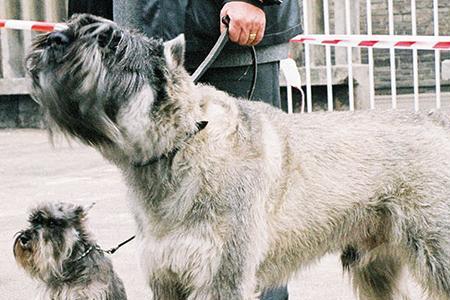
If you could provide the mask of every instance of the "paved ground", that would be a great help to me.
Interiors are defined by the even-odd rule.
[[[12,253],[13,235],[26,225],[27,210],[39,201],[58,200],[83,204],[97,203],[89,214],[90,226],[100,244],[105,248],[109,248],[132,235],[134,231],[134,225],[126,203],[126,189],[116,168],[105,161],[93,150],[75,143],[70,146],[65,142],[56,143],[56,148],[51,147],[45,132],[38,130],[0,130],[0,226],[1,230],[0,241],[0,298],[11,300],[32,299],[35,294],[35,284],[15,263]],[[306,300],[353,300],[348,278],[344,276],[335,256],[327,256],[316,265],[300,273],[296,280],[292,281],[289,286],[291,299]],[[124,281],[130,300],[150,299],[138,266],[133,242],[112,256],[114,267]],[[423,299],[417,295],[414,299]]]

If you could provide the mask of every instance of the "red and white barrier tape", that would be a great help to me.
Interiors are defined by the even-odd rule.
[[[347,47],[355,47],[378,48],[388,49],[389,48],[428,50],[450,50],[450,36],[417,36],[391,35],[328,35],[312,34],[310,35],[299,35],[290,40],[293,42],[297,42],[318,45],[327,45]]]
[[[312,34],[310,35],[299,35],[290,40],[296,42],[318,45],[328,45],[349,47],[383,48],[384,49],[392,48],[407,49],[430,50],[450,50],[450,36],[429,36],[375,35],[330,35]],[[63,23],[56,23],[6,19],[0,19],[0,28],[46,32],[62,30],[67,29],[67,25]]]
[[[57,31],[66,29],[68,26],[63,23],[52,23],[46,22],[32,21],[4,19],[0,19],[0,28],[12,29],[23,30],[27,30],[45,32]]]

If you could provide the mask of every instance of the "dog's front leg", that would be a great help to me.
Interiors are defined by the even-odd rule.
[[[246,295],[238,295],[243,293],[238,292],[238,293],[234,292],[226,293],[226,290],[223,289],[219,290],[216,288],[212,288],[212,289],[208,287],[209,288],[202,289],[198,289],[192,292],[190,295],[187,299],[190,300],[197,300],[201,299],[208,300],[216,299],[221,300],[232,299],[255,300],[259,300],[260,298],[259,299],[260,294],[254,293],[249,293]],[[224,296],[220,296],[224,294],[226,295]],[[230,296],[230,295],[234,295],[235,296]]]
[[[218,267],[211,280],[208,280],[208,284],[200,288],[193,290],[188,299],[191,300],[219,300],[249,300],[258,299],[257,295],[255,291],[257,286],[256,271],[259,264],[261,255],[260,251],[263,247],[256,242],[262,240],[255,237],[259,236],[255,225],[249,222],[240,222],[232,225],[227,239],[224,243],[221,253],[212,264]]]
[[[150,282],[150,287],[153,293],[153,299],[158,300],[182,300],[186,299],[186,295],[182,293],[179,287],[174,281],[163,279],[155,279]]]
[[[187,300],[250,300],[260,299],[255,291],[256,289],[256,278],[255,274],[256,268],[251,266],[245,262],[240,267],[238,261],[241,261],[237,252],[232,253],[234,254],[229,253],[223,256],[220,268],[214,277],[211,285],[204,286],[193,290]]]

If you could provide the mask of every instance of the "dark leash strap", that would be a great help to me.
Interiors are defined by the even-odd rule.
[[[224,16],[222,19],[222,23],[226,24],[226,30],[222,32],[215,44],[207,56],[204,60],[191,76],[195,84],[197,83],[202,76],[207,70],[214,62],[217,58],[229,40],[228,33],[228,27],[230,20],[229,16]],[[252,58],[253,66],[253,73],[252,84],[248,94],[248,99],[251,100],[255,89],[257,77],[257,59],[255,47],[251,45],[250,49]]]
[[[109,254],[113,254],[120,248],[134,239],[136,237],[135,235],[122,242],[115,247],[111,248],[112,249],[106,250],[102,249],[99,245],[92,245],[87,248],[79,257],[74,260],[74,262],[80,261],[81,260],[94,250],[98,250],[97,251]]]
[[[214,62],[217,58],[226,44],[229,40],[228,33],[228,29],[229,17],[227,16],[222,19],[222,22],[227,26],[226,30],[222,32],[222,33],[213,47],[205,59],[191,76],[192,80],[193,78],[194,83],[198,83],[199,80],[206,71]]]
[[[135,235],[126,240],[122,242],[118,245],[117,246],[112,248],[108,250],[104,250],[102,251],[109,254],[113,254],[120,248],[134,239],[136,237]]]

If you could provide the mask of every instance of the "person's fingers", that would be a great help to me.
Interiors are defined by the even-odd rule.
[[[264,34],[264,29],[265,25],[261,25],[265,22],[258,21],[260,20],[255,19],[250,26],[248,38],[246,45],[251,46],[253,46],[259,43],[262,39]]]
[[[262,40],[264,36],[265,30],[265,18],[262,19],[264,20],[258,20],[258,21],[253,27],[254,33],[256,33],[256,36],[254,40],[249,44],[253,46],[259,44]]]
[[[239,45],[244,46],[248,45],[248,43],[250,36],[250,32],[249,27],[245,25],[241,26],[241,30],[240,34],[239,39],[237,42]]]
[[[257,37],[257,33],[253,32],[250,32],[248,36],[247,45],[253,45]]]
[[[229,29],[229,37],[232,42],[237,43],[239,44],[240,42],[242,30],[242,27],[239,21],[230,18]]]
[[[266,19],[264,11],[257,7],[247,3],[237,1],[228,3],[221,9],[220,17],[229,16],[230,20],[229,25],[229,37],[231,41],[240,45],[245,46],[256,45],[263,39]],[[226,31],[226,26],[221,22],[221,32]]]

